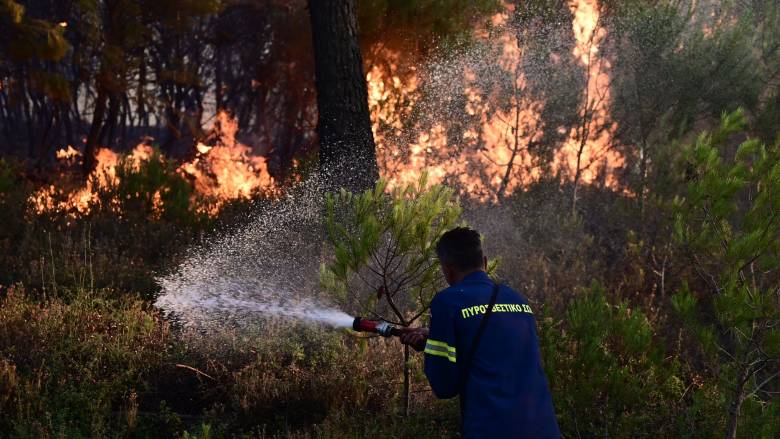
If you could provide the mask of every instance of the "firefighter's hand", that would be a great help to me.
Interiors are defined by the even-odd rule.
[[[428,337],[429,331],[427,328],[415,328],[409,330],[400,336],[401,343],[411,346],[414,349],[419,352],[424,350],[426,342]]]

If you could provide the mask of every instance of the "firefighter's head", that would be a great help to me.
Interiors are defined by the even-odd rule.
[[[483,254],[481,238],[480,234],[475,230],[465,227],[457,227],[443,234],[437,243],[436,250],[441,267],[443,273],[447,282],[451,285],[460,281],[467,275],[473,272],[486,269],[487,259]]]

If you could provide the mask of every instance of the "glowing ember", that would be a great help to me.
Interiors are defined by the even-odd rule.
[[[81,155],[79,151],[72,147],[73,146],[68,145],[67,149],[63,149],[56,151],[56,158],[59,160],[70,160],[75,159]]]

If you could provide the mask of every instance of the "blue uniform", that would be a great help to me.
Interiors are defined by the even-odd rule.
[[[460,396],[463,438],[560,438],[551,396],[542,367],[533,313],[526,299],[507,286],[501,286],[492,315],[489,319],[472,362],[466,387]],[[437,398],[452,398],[460,393],[461,371],[482,318],[489,304],[494,284],[485,272],[479,271],[467,276],[460,282],[438,293],[431,302],[431,320],[429,337],[425,347],[425,373]]]

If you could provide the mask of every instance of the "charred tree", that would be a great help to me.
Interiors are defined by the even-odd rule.
[[[359,191],[372,187],[378,178],[375,147],[369,115],[367,88],[363,67],[363,62],[358,43],[355,0],[309,0],[309,5],[314,51],[318,114],[317,133],[319,137],[320,167],[332,188],[344,187],[354,191]]]
[[[89,132],[86,139],[84,153],[83,172],[86,177],[94,170],[97,164],[96,155],[102,126],[107,107],[108,95],[105,89],[99,86],[93,114]]]

